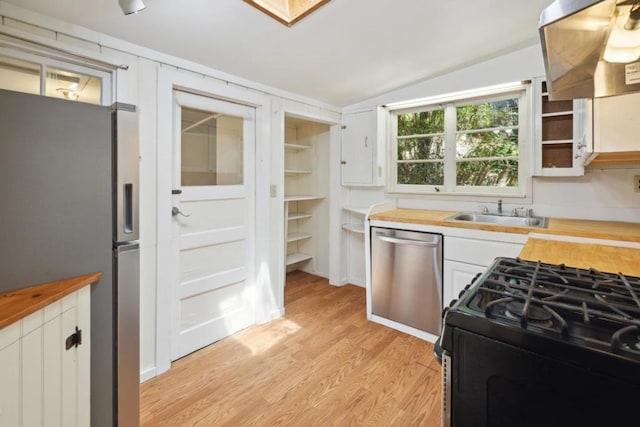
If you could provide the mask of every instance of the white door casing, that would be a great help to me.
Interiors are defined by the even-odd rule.
[[[173,216],[171,244],[174,265],[171,292],[171,359],[174,360],[236,332],[255,323],[252,278],[252,267],[254,263],[254,248],[253,223],[255,216],[255,108],[179,91],[174,91],[173,140],[173,189],[182,193],[172,195],[173,206],[183,213]],[[204,118],[194,121],[192,125],[183,126],[183,114],[201,114]],[[204,135],[202,129],[210,129]],[[182,147],[188,143],[189,149]],[[181,182],[188,179],[192,182]]]

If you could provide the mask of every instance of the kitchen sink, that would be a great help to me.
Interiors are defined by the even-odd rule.
[[[545,217],[539,217],[535,216],[531,217],[524,217],[501,214],[464,212],[459,212],[445,219],[451,220],[473,222],[518,226],[545,228],[547,227],[548,219]]]

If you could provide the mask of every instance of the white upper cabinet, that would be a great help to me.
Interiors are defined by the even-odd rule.
[[[550,101],[544,78],[533,79],[534,133],[535,171],[534,176],[578,176],[584,174],[584,164],[593,150],[592,123],[592,108],[590,100],[582,99],[559,101]]]
[[[385,116],[383,108],[378,107],[368,110],[343,114],[343,125],[341,155],[341,180],[343,186],[384,186],[383,170],[384,158],[384,146],[385,142],[384,129]]]
[[[614,152],[640,151],[640,144],[638,137],[640,134],[640,122],[639,118],[640,108],[640,93],[639,93],[595,99],[594,103],[594,151],[598,153]]]

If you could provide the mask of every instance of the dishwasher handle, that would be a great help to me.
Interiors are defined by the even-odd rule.
[[[390,243],[405,245],[410,245],[428,247],[439,247],[439,240],[435,242],[428,242],[419,240],[411,239],[403,239],[385,236],[383,235],[377,235],[376,237],[381,240]]]

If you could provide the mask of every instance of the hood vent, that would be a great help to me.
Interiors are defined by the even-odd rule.
[[[551,99],[556,100],[583,98],[595,98],[626,94],[640,91],[640,0],[557,0],[542,12],[539,27],[545,64],[548,88]]]

